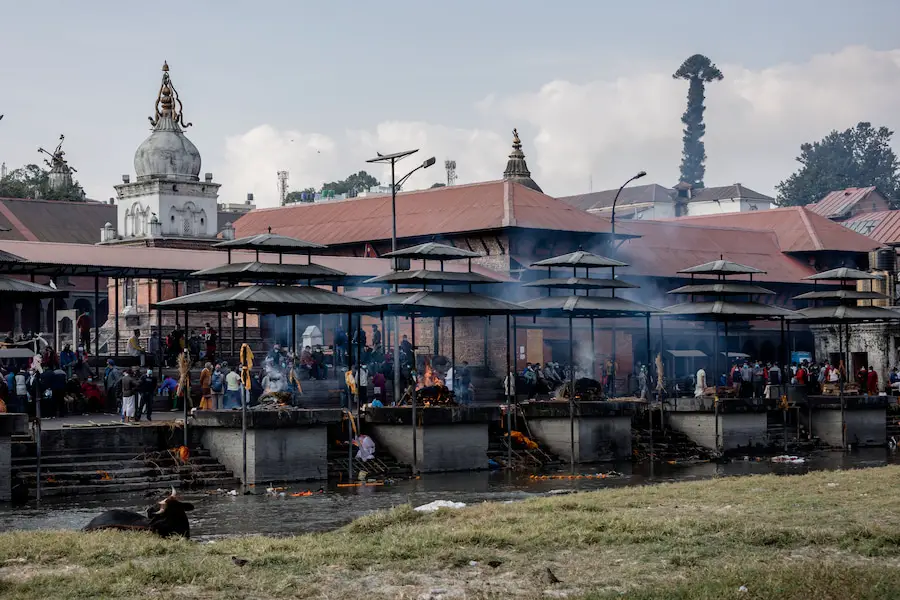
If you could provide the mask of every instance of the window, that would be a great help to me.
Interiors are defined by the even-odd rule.
[[[201,291],[200,286],[200,281],[194,280],[187,280],[186,283],[186,293],[191,294],[196,293]]]
[[[133,307],[137,306],[137,280],[130,278],[124,280],[124,307]]]

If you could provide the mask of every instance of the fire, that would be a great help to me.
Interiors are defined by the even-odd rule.
[[[425,370],[423,376],[417,385],[417,390],[420,390],[425,387],[446,387],[442,377],[433,369],[430,364],[426,361],[425,366]]]
[[[99,476],[100,474],[100,480],[107,481],[112,480],[112,476],[106,471],[105,471],[100,470],[96,471]]]

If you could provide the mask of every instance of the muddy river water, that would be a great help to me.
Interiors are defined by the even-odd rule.
[[[637,464],[603,464],[578,471],[585,474],[615,471],[623,476],[603,479],[557,480],[533,480],[528,475],[498,472],[423,475],[420,479],[402,481],[380,487],[346,488],[328,487],[326,493],[307,497],[290,497],[290,493],[305,490],[309,485],[299,484],[288,487],[285,496],[211,494],[209,490],[186,491],[183,495],[197,507],[190,515],[193,538],[207,541],[228,536],[250,534],[288,535],[332,529],[374,511],[408,503],[417,506],[437,500],[447,500],[469,504],[490,501],[516,501],[564,489],[583,490],[695,480],[721,476],[740,476],[770,473],[785,475],[800,474],[815,470],[833,470],[871,467],[900,463],[900,454],[886,449],[863,449],[850,452],[822,452],[809,455],[803,464],[774,463],[768,460],[737,460],[723,464],[707,463],[685,466]],[[161,496],[157,492],[149,495],[113,495],[105,497],[69,498],[22,506],[0,506],[0,531],[19,529],[79,529],[98,513],[111,508],[122,508],[143,512]]]

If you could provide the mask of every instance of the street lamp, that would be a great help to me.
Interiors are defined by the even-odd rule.
[[[391,163],[391,187],[392,241],[391,252],[397,252],[397,224],[396,195],[398,190],[407,179],[418,170],[427,168],[435,164],[435,157],[430,157],[396,182],[395,169],[396,162],[419,151],[415,149],[386,155],[378,154],[375,158],[367,159],[366,163],[379,163],[384,164]],[[393,387],[395,403],[400,401],[400,374],[399,349],[400,345],[399,322],[399,315],[395,318],[394,337],[394,360]],[[397,259],[393,258],[393,267],[396,271]],[[395,292],[398,286],[395,284]]]
[[[611,219],[611,232],[613,239],[613,243],[615,240],[615,211],[618,198],[623,189],[631,182],[643,177],[647,175],[646,171],[641,170],[625,182],[618,190],[615,196],[612,204]]]
[[[641,178],[647,175],[646,171],[641,170],[625,182],[618,190],[615,196],[612,204],[611,219],[611,237],[613,252],[615,252],[615,211],[618,198],[623,189],[631,182]],[[614,397],[616,392],[615,389],[615,380],[617,375],[616,350],[616,329],[614,324],[612,328],[611,344],[612,380],[610,383],[610,396]],[[611,274],[615,279],[615,267],[612,267]],[[610,294],[615,295],[615,289],[612,289]]]

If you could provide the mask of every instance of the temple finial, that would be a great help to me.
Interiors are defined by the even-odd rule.
[[[268,233],[271,234],[272,232],[272,228],[273,227],[269,226],[267,228]]]
[[[164,119],[171,119],[176,127],[189,128],[193,123],[185,123],[183,116],[183,106],[178,93],[171,81],[169,74],[169,66],[165,60],[162,68],[163,76],[155,107],[154,116],[148,118],[153,126],[157,128]]]
[[[513,181],[540,192],[542,191],[535,181],[532,179],[525,160],[525,156],[522,150],[522,144],[518,134],[517,129],[513,128],[513,133],[512,150],[508,157],[508,162],[503,175],[505,180]]]

